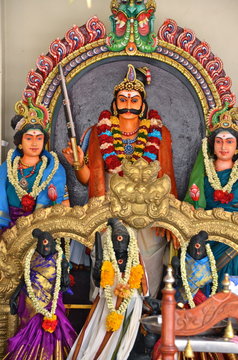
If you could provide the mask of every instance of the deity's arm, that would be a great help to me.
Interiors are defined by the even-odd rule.
[[[89,167],[85,164],[83,164],[83,165],[80,169],[76,170],[75,171],[76,176],[79,182],[80,182],[85,185],[87,185],[90,177],[90,171]]]
[[[76,178],[77,176],[78,181],[85,185],[88,183],[90,175],[90,171],[89,167],[85,164],[84,157],[84,153],[80,146],[77,146],[79,160],[80,164],[81,164],[79,169],[77,170],[75,170]],[[67,148],[63,149],[62,151],[64,156],[68,162],[69,164],[73,166],[74,162],[73,152],[71,144],[69,143]]]

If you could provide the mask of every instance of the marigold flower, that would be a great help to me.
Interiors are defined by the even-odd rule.
[[[115,273],[111,262],[109,261],[104,261],[102,266],[101,273],[101,277],[100,286],[104,288],[108,285],[111,286],[113,285],[114,281],[114,277]]]
[[[122,323],[122,321],[124,317],[123,315],[118,313],[115,311],[109,313],[106,319],[106,327],[107,331],[117,331],[120,327]]]
[[[114,291],[114,293],[115,295],[120,297],[123,298],[128,298],[130,295],[130,286],[127,284],[121,284],[119,283],[116,287]]]
[[[53,333],[54,332],[56,328],[58,323],[57,316],[55,315],[53,315],[52,318],[44,317],[43,320],[42,324],[42,328],[47,332]]]
[[[131,268],[130,277],[128,283],[131,289],[132,288],[136,289],[140,288],[142,277],[144,273],[144,272],[143,268],[141,264],[138,264],[138,265]]]

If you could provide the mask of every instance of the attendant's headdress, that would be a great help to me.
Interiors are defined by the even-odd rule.
[[[207,118],[207,124],[209,132],[211,133],[219,129],[227,130],[228,131],[232,129],[237,132],[238,132],[238,108],[234,107],[228,110],[230,104],[226,102],[224,106],[222,108],[218,108],[211,110]]]
[[[15,110],[17,114],[18,115],[22,117],[20,121],[16,124],[15,129],[17,131],[23,130],[25,126],[30,125],[34,126],[36,125],[40,125],[46,133],[47,132],[48,132],[50,126],[49,119],[49,114],[47,110],[44,106],[40,105],[33,104],[32,99],[28,97],[28,106],[24,103],[22,101],[18,101],[15,106]]]
[[[123,81],[114,87],[114,96],[118,91],[122,90],[126,90],[129,91],[134,90],[138,91],[143,94],[144,98],[146,97],[146,93],[145,86],[146,84],[150,84],[151,80],[151,75],[150,70],[146,67],[135,68],[132,64],[128,64],[128,70],[126,76]]]

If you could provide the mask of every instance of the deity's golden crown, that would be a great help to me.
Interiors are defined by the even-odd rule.
[[[127,74],[123,81],[114,87],[114,96],[117,91],[124,90],[131,91],[133,90],[138,91],[144,94],[144,97],[146,97],[146,93],[144,83],[138,79],[137,78],[136,71],[133,65],[132,64],[128,64],[128,69]],[[141,67],[136,69],[146,76],[147,84],[149,84],[151,80],[151,75],[149,69],[146,67]]]
[[[210,112],[208,116],[207,121],[208,128],[210,133],[220,128],[224,129],[225,130],[233,129],[233,130],[238,132],[238,108],[236,107],[232,108],[228,110],[229,104],[230,103],[224,103],[226,104],[222,108],[218,108],[214,109]]]
[[[44,131],[48,131],[50,123],[49,122],[49,115],[47,110],[44,106],[40,105],[33,104],[32,99],[28,97],[28,106],[24,103],[22,101],[18,101],[15,105],[15,110],[18,115],[22,116],[22,118],[17,124],[15,130],[18,131],[22,130],[25,126],[29,124],[32,125],[40,125],[43,129]]]

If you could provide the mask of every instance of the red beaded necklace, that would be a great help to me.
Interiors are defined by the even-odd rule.
[[[127,132],[121,131],[121,134],[124,136],[128,137],[133,135],[137,133],[139,129],[139,127],[137,128],[133,131],[131,132]]]

